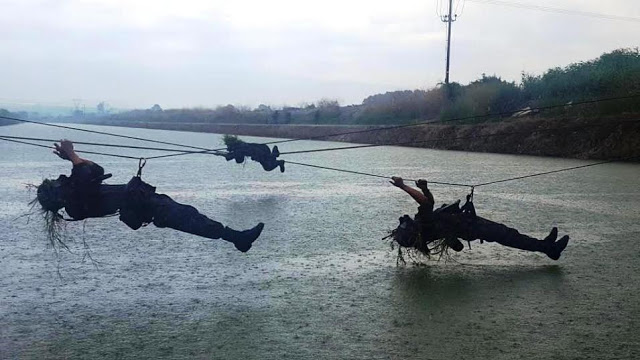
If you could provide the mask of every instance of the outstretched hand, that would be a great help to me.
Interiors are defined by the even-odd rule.
[[[72,142],[68,140],[64,139],[60,141],[60,144],[54,143],[55,149],[57,149],[52,152],[61,158],[65,160],[69,160],[71,161],[72,154],[74,154],[74,147]]]
[[[422,179],[418,179],[420,180],[416,181],[416,185],[419,189],[423,190],[428,189],[428,184],[427,180]]]
[[[391,184],[397,187],[402,188],[404,185],[403,179],[401,177],[397,177],[393,176],[391,179],[393,180],[388,182],[392,183]]]

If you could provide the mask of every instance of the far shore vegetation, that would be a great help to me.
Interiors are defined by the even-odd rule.
[[[97,120],[113,122],[166,122],[234,124],[304,124],[327,125],[367,125],[400,124],[433,120],[465,118],[477,115],[505,113],[501,115],[464,120],[466,123],[497,121],[513,115],[508,111],[562,104],[568,105],[543,113],[545,117],[565,116],[582,117],[599,117],[633,113],[640,113],[640,99],[636,98],[577,106],[570,104],[587,100],[640,94],[640,52],[638,48],[628,48],[606,53],[595,59],[550,69],[540,75],[523,73],[519,83],[502,80],[499,76],[482,74],[480,78],[465,85],[453,82],[447,86],[440,84],[428,90],[415,90],[395,91],[369,96],[359,105],[342,106],[335,99],[323,99],[314,103],[293,107],[273,108],[264,104],[252,109],[247,107],[228,105],[210,109],[199,108],[189,109],[163,109],[157,104],[146,110],[136,110],[113,114],[106,110],[104,103],[99,104],[96,113],[86,114],[77,111],[72,118],[60,119],[87,122]]]

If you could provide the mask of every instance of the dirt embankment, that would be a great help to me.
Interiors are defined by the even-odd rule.
[[[379,128],[379,126],[325,126],[303,125],[266,125],[142,122],[129,121],[123,122],[97,121],[92,124],[227,134],[287,138],[302,138],[326,136],[325,140],[358,143],[398,145],[453,150],[530,155],[550,156],[585,159],[613,159],[640,156],[640,122],[629,115],[615,118],[601,119],[514,119],[500,122],[468,125],[433,124],[333,136],[328,135]]]

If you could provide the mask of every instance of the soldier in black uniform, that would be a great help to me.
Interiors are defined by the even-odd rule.
[[[466,203],[460,209],[459,202],[434,210],[434,198],[428,188],[426,180],[420,180],[415,184],[423,191],[421,192],[404,184],[403,179],[399,177],[392,177],[392,184],[406,192],[420,204],[414,219],[406,215],[400,218],[400,224],[397,229],[393,231],[393,237],[402,247],[413,248],[429,255],[429,244],[442,238],[447,246],[455,251],[461,251],[464,247],[460,239],[469,241],[478,240],[498,243],[505,246],[524,250],[541,252],[554,260],[558,260],[569,242],[569,236],[565,235],[557,241],[557,228],[554,227],[546,238],[541,240],[522,234],[512,228],[477,216],[469,195]]]
[[[239,140],[227,144],[227,154],[225,154],[225,159],[229,161],[233,159],[238,163],[244,162],[245,157],[249,157],[253,160],[259,162],[265,171],[271,171],[278,167],[279,167],[281,172],[285,172],[285,160],[277,160],[277,158],[280,154],[277,146],[274,146],[272,151],[266,144],[249,143]]]
[[[55,219],[60,219],[59,210],[64,207],[67,214],[74,220],[82,220],[87,218],[108,216],[119,212],[119,219],[135,230],[151,222],[158,227],[166,227],[212,239],[222,239],[233,243],[238,250],[245,252],[249,250],[262,231],[264,224],[260,223],[252,229],[241,231],[234,230],[201,214],[194,207],[178,203],[166,195],[156,193],[154,187],[144,182],[137,175],[127,185],[106,185],[101,182],[110,177],[100,165],[79,157],[75,152],[71,141],[62,140],[60,145],[56,144],[54,153],[63,159],[71,161],[73,165],[71,176],[60,175],[56,180],[45,179],[37,190],[37,200],[45,213],[50,212]]]

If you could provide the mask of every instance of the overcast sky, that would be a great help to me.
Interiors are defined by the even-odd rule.
[[[49,104],[72,104],[71,99],[81,97],[88,108],[103,100],[116,107],[145,108],[157,103],[166,108],[222,105],[227,104],[256,106],[261,103],[278,106],[314,102],[321,98],[335,98],[343,104],[360,103],[368,95],[395,90],[429,88],[444,80],[446,28],[437,15],[437,0],[175,0],[0,0],[0,103],[38,102]],[[590,59],[617,48],[640,46],[640,22],[618,21],[538,11],[467,1],[463,7],[455,0],[460,16],[453,26],[451,80],[466,83],[486,73],[518,81],[522,71],[539,74],[548,68]],[[640,18],[640,0],[504,0],[552,7]]]

